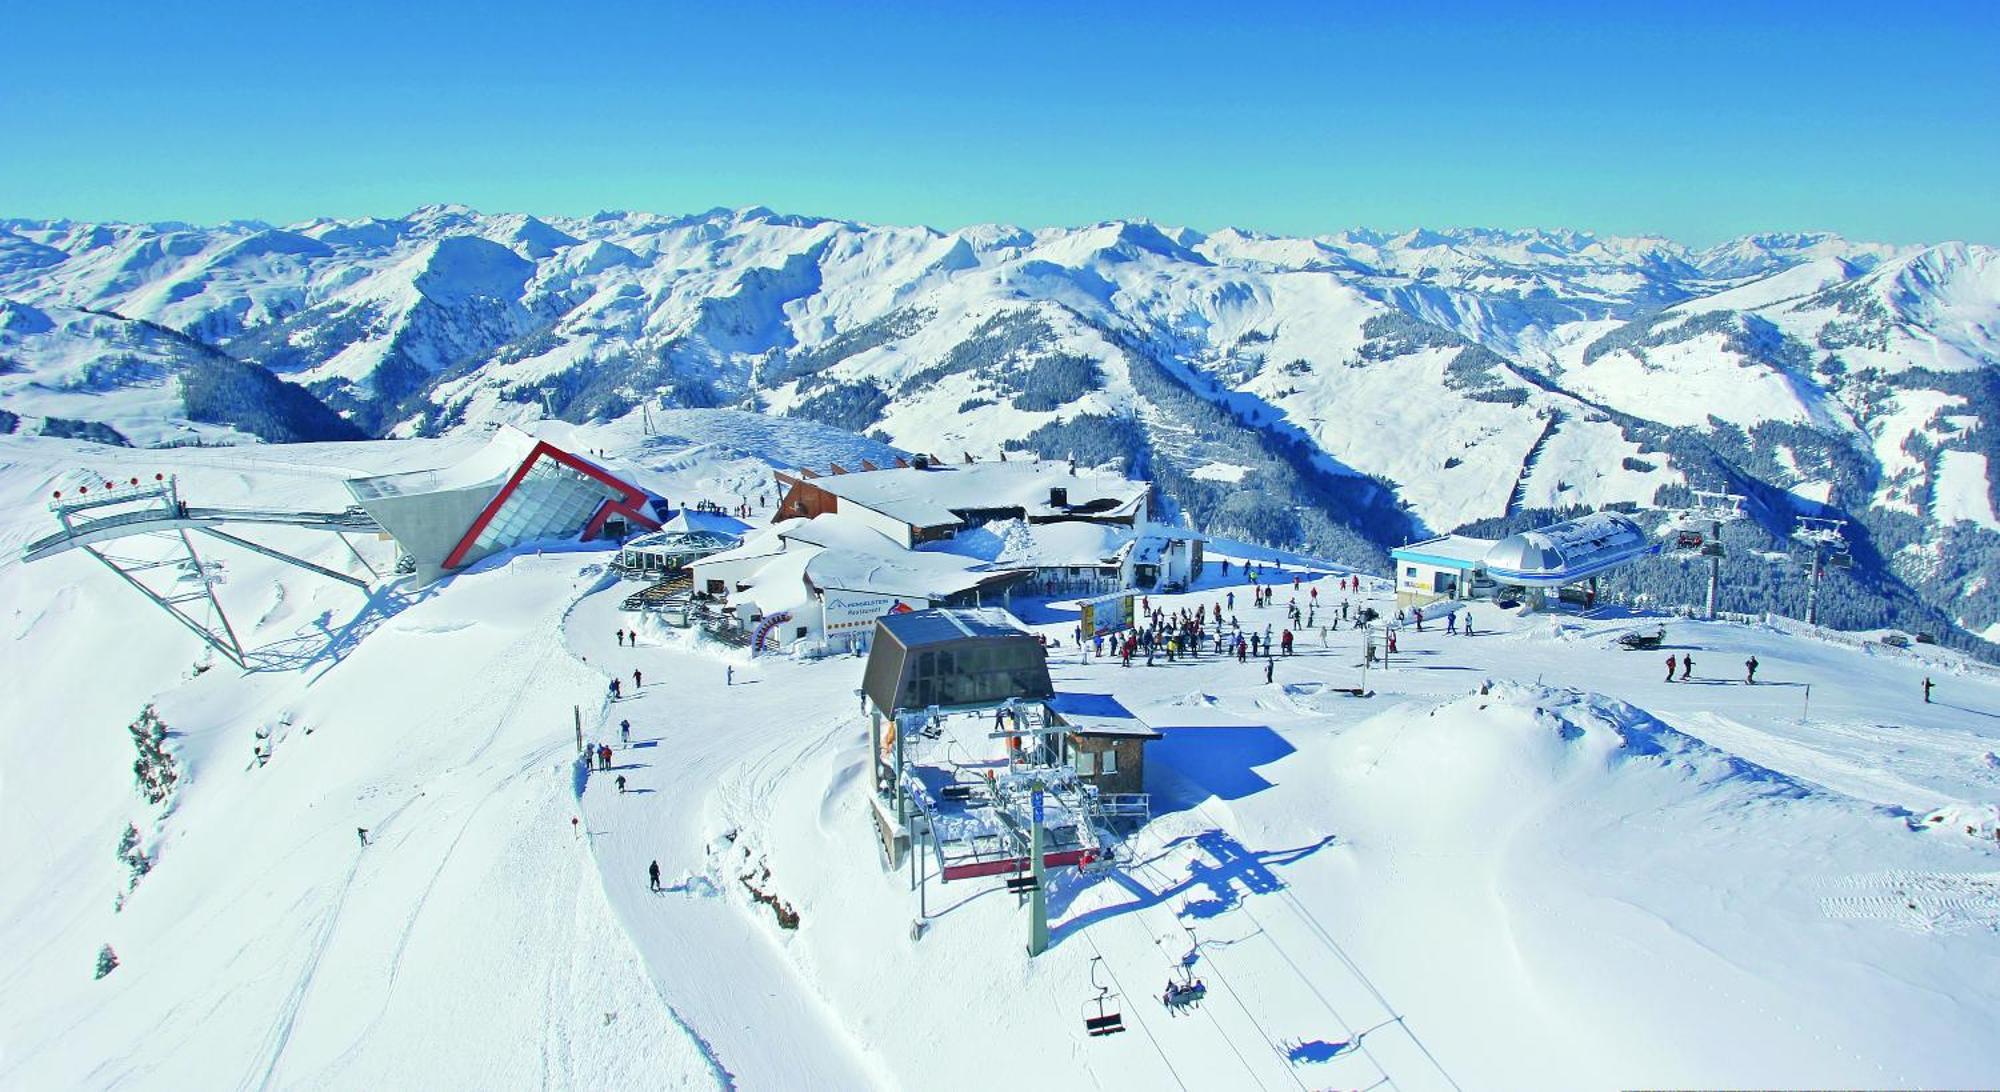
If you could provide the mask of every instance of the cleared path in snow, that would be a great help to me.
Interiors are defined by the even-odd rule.
[[[565,624],[569,648],[593,665],[621,674],[627,696],[600,711],[586,711],[586,738],[617,748],[612,770],[589,773],[580,806],[608,897],[641,953],[664,1002],[701,1041],[728,1079],[746,1088],[861,1088],[880,1085],[883,1078],[852,1044],[838,1019],[785,957],[773,920],[755,920],[723,895],[749,868],[735,843],[709,843],[711,794],[722,784],[736,785],[735,799],[751,804],[775,788],[775,777],[827,746],[839,722],[809,709],[790,708],[772,685],[746,680],[725,707],[710,697],[723,684],[721,663],[656,646],[620,649],[614,632],[630,620],[616,609],[622,595],[616,589],[583,598]],[[649,891],[647,868],[654,859],[660,864],[664,894]],[[632,746],[618,744],[618,721],[632,721]],[[647,684],[634,691],[630,671],[643,670]],[[613,781],[622,773],[631,791],[621,797]]]

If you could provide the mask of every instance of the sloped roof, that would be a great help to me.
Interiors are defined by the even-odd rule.
[[[751,594],[762,605],[767,594],[790,594],[755,590],[773,582],[790,584],[808,581],[814,588],[869,592],[927,599],[943,598],[1015,577],[1015,570],[992,568],[972,558],[954,554],[907,550],[875,529],[851,517],[838,513],[786,520],[748,536],[740,547],[708,557],[697,565],[765,558],[771,559],[744,582],[754,585]]]
[[[1164,736],[1140,719],[1110,694],[1057,692],[1046,703],[1060,720],[1079,736],[1160,739]]]
[[[837,497],[918,527],[950,526],[960,522],[959,511],[1018,507],[1033,518],[1067,515],[1072,509],[1108,500],[1113,504],[1095,515],[1129,515],[1142,505],[1150,484],[1096,471],[1072,472],[1065,462],[988,462],[957,465],[936,465],[927,469],[897,468],[815,477],[811,484]],[[1066,489],[1069,505],[1060,508],[1050,504],[1050,488]]]
[[[720,513],[688,508],[681,508],[660,527],[662,531],[673,532],[711,531],[738,538],[750,529],[751,525],[739,519]]]
[[[503,426],[493,432],[473,455],[449,467],[402,472],[351,479],[345,484],[359,501],[384,496],[412,495],[468,488],[490,483],[496,490],[533,452],[538,442],[534,437],[513,426]]]
[[[1476,566],[1485,560],[1489,552],[1496,544],[1496,540],[1453,534],[1448,534],[1419,542],[1397,547],[1391,550],[1392,557],[1401,560],[1456,563],[1466,566]]]
[[[905,649],[914,649],[977,638],[1032,637],[1012,614],[1000,608],[949,610],[935,609],[882,616],[878,624],[892,634]]]
[[[1595,574],[1648,553],[1655,548],[1642,529],[1631,519],[1613,512],[1597,512],[1530,531],[1510,535],[1496,543],[1485,555],[1485,567],[1498,578],[1539,583],[1564,583]]]

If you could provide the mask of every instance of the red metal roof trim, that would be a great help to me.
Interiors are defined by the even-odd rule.
[[[536,445],[472,523],[464,535],[444,561],[443,569],[455,569],[463,565],[463,558],[536,462],[545,455],[564,466],[619,492],[621,497],[603,503],[584,531],[585,537],[597,531],[614,511],[624,514],[631,521],[655,531],[662,525],[644,509],[646,495],[644,491],[563,450],[544,440],[538,440]]]

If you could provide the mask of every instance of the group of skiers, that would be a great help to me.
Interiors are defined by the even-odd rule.
[[[608,687],[611,698],[615,701],[623,699],[622,681],[614,675],[609,681]],[[632,687],[635,692],[643,687],[643,674],[641,670],[635,668],[632,673]]]

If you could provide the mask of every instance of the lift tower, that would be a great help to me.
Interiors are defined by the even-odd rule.
[[[1745,517],[1744,497],[1724,492],[1693,491],[1693,505],[1676,513],[1674,523],[1680,533],[1677,548],[1696,551],[1709,560],[1709,575],[1705,604],[1705,619],[1713,621],[1717,616],[1721,564],[1727,553],[1721,539],[1723,525]]]
[[[1810,625],[1818,625],[1817,604],[1821,585],[1825,570],[1828,566],[1843,568],[1852,564],[1844,536],[1845,521],[1818,517],[1799,517],[1798,524],[1790,536],[1811,552],[1811,560],[1807,563],[1809,578],[1808,601],[1805,621]]]

